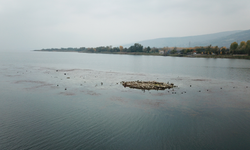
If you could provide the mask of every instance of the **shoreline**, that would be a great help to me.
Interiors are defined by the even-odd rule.
[[[250,56],[244,55],[246,56],[240,55],[235,55],[237,56],[229,55],[193,55],[189,56],[187,55],[183,57],[198,58],[219,58],[234,59],[250,59]]]
[[[191,55],[175,54],[171,54],[166,56],[176,57],[180,57],[195,58],[218,58],[235,59],[250,59],[250,56],[244,55],[234,55],[236,56],[232,55]],[[70,51],[52,51],[38,50],[34,50],[32,51],[45,52],[75,52],[79,53],[96,54],[112,54],[129,55],[139,55],[156,56],[164,56],[164,55],[157,53],[151,53],[135,52],[117,52],[107,53],[109,52],[105,53],[98,53],[86,52]]]

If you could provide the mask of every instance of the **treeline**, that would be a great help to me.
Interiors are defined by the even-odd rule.
[[[154,47],[152,48],[148,46],[149,47],[143,47],[140,43],[136,43],[128,48],[124,48],[123,46],[116,47],[108,46],[103,46],[92,48],[81,47],[79,48],[59,48],[43,49],[40,51],[74,51],[78,52],[95,53],[143,53],[164,55],[166,56],[172,54],[188,55],[193,54],[200,54],[215,55],[219,55],[240,54],[246,54],[250,55],[250,40],[246,41],[248,42],[242,41],[238,46],[238,42],[233,42],[230,47],[230,48],[214,46],[209,45],[204,47],[200,46],[188,48],[167,47],[159,48]]]
[[[229,54],[229,49],[225,47],[211,46],[210,44],[209,46],[203,47],[204,46],[199,47],[187,48],[183,49],[180,51],[182,55],[183,54],[187,55],[190,54],[209,54],[207,55],[212,54],[219,55],[219,54],[223,55],[225,54]]]
[[[79,52],[96,53],[107,53],[124,52],[124,53],[131,52],[149,53],[159,53],[159,49],[154,47],[153,48],[149,47],[144,47],[140,44],[139,43],[135,43],[135,44],[129,47],[130,48],[125,48],[122,46],[117,47],[107,46],[103,46],[92,48],[81,47],[79,48],[59,48],[43,49],[40,51],[74,51]]]
[[[242,41],[239,46],[237,42],[235,42],[231,43],[230,48],[214,46],[209,45],[211,46],[202,47],[186,48],[181,50],[180,53],[181,54],[192,54],[196,53],[197,54],[211,54],[218,55],[241,54],[246,54],[250,55],[250,40],[246,41],[248,42]]]
[[[237,42],[235,42],[231,43],[230,48],[230,53],[235,54],[246,54],[250,55],[250,40],[246,41],[248,42],[242,41],[239,46]]]

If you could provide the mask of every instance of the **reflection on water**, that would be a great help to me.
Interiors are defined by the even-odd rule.
[[[13,56],[12,61],[2,56],[0,68],[0,88],[1,92],[0,99],[0,149],[250,149],[250,88],[249,77],[245,75],[249,73],[249,61],[243,60],[211,59],[198,59],[140,56],[100,55],[61,53],[39,53],[39,60],[29,56],[34,53],[23,56]],[[161,82],[172,82],[179,87],[162,91],[147,91],[125,88],[119,83],[123,81],[132,81],[135,80],[143,80],[148,81],[153,80]],[[96,62],[92,57],[99,59],[103,64]],[[130,65],[131,61],[139,64],[133,64],[132,71]],[[42,58],[49,61],[43,63]],[[86,60],[80,60],[81,56]]]

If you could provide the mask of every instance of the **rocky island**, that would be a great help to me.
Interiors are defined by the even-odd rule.
[[[137,89],[148,90],[162,90],[169,89],[175,87],[173,83],[169,83],[171,84],[162,82],[150,81],[126,81],[128,82],[122,81],[121,83],[124,87],[128,87]]]

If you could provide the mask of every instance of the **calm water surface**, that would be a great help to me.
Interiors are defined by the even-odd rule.
[[[228,59],[188,58],[151,56],[141,56],[75,53],[45,52],[2,52],[0,58],[0,149],[102,149],[206,149],[250,149],[250,60]],[[126,88],[121,85],[120,81],[133,81],[136,80],[152,80],[173,83],[178,86],[174,90],[154,91],[144,91]]]

